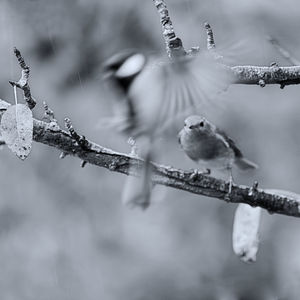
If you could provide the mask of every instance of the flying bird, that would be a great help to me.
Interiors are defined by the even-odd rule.
[[[164,58],[154,59],[134,50],[127,50],[114,55],[103,64],[104,76],[118,93],[117,102],[117,111],[113,122],[118,129],[134,140],[142,138],[143,142],[139,145],[147,168],[153,156],[153,144],[158,136],[162,135],[164,131],[180,118],[184,118],[201,107],[201,110],[211,105],[215,105],[217,101],[217,95],[227,88],[229,84],[229,77],[226,69],[218,63],[208,51],[203,51],[196,55],[188,55],[172,59]],[[130,200],[131,204],[146,208],[150,203],[149,197],[137,195],[134,200]],[[143,182],[147,182],[151,176],[147,169],[142,176]],[[140,192],[150,196],[149,187],[143,187]],[[144,197],[144,200],[136,200]]]

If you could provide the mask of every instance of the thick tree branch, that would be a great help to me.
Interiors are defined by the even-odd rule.
[[[204,25],[205,29],[206,29],[207,37],[207,48],[208,50],[215,49],[216,47],[214,39],[213,32],[209,23],[206,22]]]
[[[153,183],[167,186],[197,194],[215,198],[233,203],[246,203],[253,206],[258,206],[266,209],[271,213],[277,213],[291,216],[300,217],[299,207],[300,203],[298,199],[290,194],[285,197],[275,193],[268,193],[255,187],[237,186],[233,186],[231,195],[228,194],[229,183],[207,175],[201,174],[192,180],[193,171],[186,171],[152,163],[153,173]],[[140,168],[143,168],[143,160],[105,148],[85,139],[84,147],[79,139],[59,128],[43,121],[34,119],[34,132],[33,137],[35,141],[45,144],[58,149],[64,153],[77,157],[88,163],[108,169],[111,171],[133,176],[138,176]],[[1,108],[0,113],[1,117],[6,108]]]
[[[224,66],[229,72],[231,79],[231,83],[236,84],[254,84],[263,87],[267,84],[279,84],[282,89],[287,85],[298,84],[300,83],[300,66],[284,67],[279,67],[274,63],[271,67],[259,66]],[[176,36],[169,14],[166,4],[164,0],[153,0],[160,16],[160,19],[163,30],[163,36],[165,41],[167,53],[171,57],[176,57],[185,55],[187,53],[184,49],[181,39]],[[218,60],[222,57],[215,51],[216,47],[211,26],[206,22],[204,25],[207,35],[207,48],[212,52],[215,59]],[[199,47],[193,47],[188,53],[194,54],[199,52]]]

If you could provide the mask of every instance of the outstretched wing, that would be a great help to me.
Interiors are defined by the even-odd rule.
[[[140,126],[156,131],[161,131],[171,124],[180,117],[184,118],[189,114],[199,111],[203,112],[212,107],[218,106],[218,100],[217,96],[229,86],[229,78],[227,70],[217,62],[213,58],[208,52],[200,52],[198,56],[192,57],[188,56],[171,60],[161,61],[145,68],[133,83],[131,94],[135,106],[137,110],[137,114],[140,118]]]

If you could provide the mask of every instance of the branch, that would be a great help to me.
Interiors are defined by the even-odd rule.
[[[200,174],[192,180],[193,171],[186,171],[154,163],[150,163],[153,170],[152,182],[156,184],[167,186],[193,193],[223,200],[227,202],[236,203],[245,203],[254,206],[258,206],[267,210],[271,213],[277,213],[291,216],[300,217],[299,207],[300,203],[291,193],[286,196],[281,196],[277,193],[269,193],[261,189],[257,189],[256,186],[250,187],[233,185],[231,194],[228,195],[229,183],[204,174]],[[36,142],[42,143],[58,149],[66,155],[71,155],[79,158],[88,163],[120,173],[133,176],[137,176],[144,163],[141,159],[117,152],[103,147],[82,137],[76,133],[69,120],[67,122],[72,130],[72,135],[58,127],[40,120],[34,119],[34,130],[33,137]],[[0,109],[0,119],[4,112],[5,108]]]
[[[300,65],[300,64],[299,60],[294,57],[285,49],[281,46],[277,39],[274,38],[270,36],[267,36],[268,41],[271,43],[282,56],[293,65]]]
[[[287,85],[300,84],[300,66],[284,67],[280,67],[276,64],[273,64],[269,67],[261,66],[235,66],[231,67],[222,64],[223,67],[227,69],[231,78],[231,84],[254,84],[263,87],[267,84],[279,84],[281,89]],[[163,31],[163,36],[165,40],[166,48],[168,54],[170,58],[180,56],[187,54],[195,54],[199,51],[199,47],[194,47],[187,52],[184,49],[181,39],[176,36],[170,16],[166,5],[165,0],[153,0],[160,16],[160,19]],[[212,54],[215,59],[218,60],[222,57],[215,50],[216,48],[212,29],[207,21],[204,25],[206,30],[207,38],[207,48]]]
[[[156,7],[160,17],[160,20],[163,32],[163,36],[165,41],[166,46],[166,50],[170,58],[180,56],[182,56],[186,54],[185,50],[184,50],[182,42],[180,38],[176,36],[171,19],[170,19],[168,10],[164,0],[153,0],[154,4]]]
[[[300,66],[280,67],[274,62],[270,67],[262,66],[235,66],[231,67],[226,65],[223,65],[224,68],[228,70],[231,77],[231,84],[254,84],[259,85],[263,87],[267,84],[279,84],[282,89],[287,85],[298,84],[300,83]],[[213,34],[213,31],[210,25],[206,22],[204,26],[206,30],[207,38],[207,49],[211,52],[213,56],[216,61],[221,61],[219,60],[223,58],[216,51],[216,47]],[[293,60],[293,61],[298,63],[298,61]]]
[[[24,96],[24,97],[29,108],[32,109],[35,107],[36,103],[34,99],[31,95],[31,91],[28,82],[29,78],[30,70],[29,66],[27,66],[20,52],[17,48],[14,48],[14,52],[17,58],[19,64],[22,70],[22,74],[20,79],[18,82],[14,81],[9,81],[9,83],[13,86],[15,86],[23,90]]]
[[[228,67],[231,73],[232,77],[232,84],[258,84],[264,86],[267,84],[279,84],[282,89],[285,85],[300,84],[300,66],[282,67],[278,67],[277,65],[273,65],[269,67],[251,66],[240,66]]]

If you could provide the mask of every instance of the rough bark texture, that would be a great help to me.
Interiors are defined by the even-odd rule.
[[[185,55],[185,50],[184,50],[182,42],[180,38],[176,36],[171,19],[170,19],[168,10],[164,0],[153,0],[154,4],[156,7],[160,17],[160,20],[163,32],[163,36],[165,41],[166,46],[166,50],[169,56],[169,57],[173,57]]]
[[[263,67],[257,66],[236,66],[229,68],[232,73],[232,83],[241,84],[259,84],[259,80],[263,80],[265,84],[280,84],[282,89],[285,85],[298,84],[300,83],[300,66],[283,67],[279,67],[276,65],[268,67],[262,66]]]
[[[271,213],[277,213],[291,216],[300,217],[299,207],[300,203],[296,198],[291,196],[284,197],[277,194],[266,193],[262,190],[255,187],[237,186],[233,186],[231,195],[228,194],[229,183],[207,175],[199,174],[196,179],[191,180],[193,172],[186,171],[152,163],[153,173],[153,183],[167,186],[193,193],[223,200],[233,203],[246,203],[252,206],[258,206],[267,210]],[[72,155],[77,157],[88,163],[109,169],[111,171],[133,176],[137,176],[141,167],[143,166],[143,160],[105,148],[85,139],[85,143],[80,145],[71,135],[65,131],[60,129],[55,122],[48,123],[34,119],[34,132],[33,137],[35,141],[54,147],[66,154]],[[0,112],[0,118],[5,110],[3,108]]]

